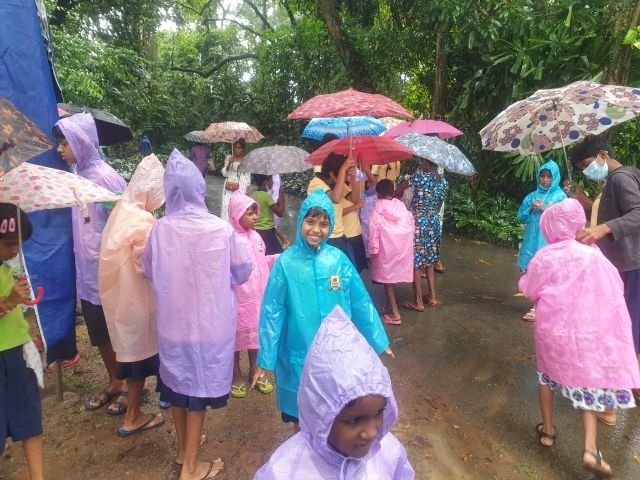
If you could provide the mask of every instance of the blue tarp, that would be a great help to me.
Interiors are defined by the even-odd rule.
[[[38,12],[38,3],[43,14],[42,2],[37,0],[1,0],[0,5],[0,95],[6,98],[38,125],[45,134],[51,136],[52,127],[58,119],[56,89],[47,53],[47,42],[46,21],[41,22]],[[24,246],[27,267],[34,287],[44,286],[45,296],[38,308],[40,322],[47,348],[48,362],[73,357],[76,353],[75,318],[76,292],[70,209],[57,209],[28,214],[34,226],[34,234]],[[33,163],[66,170],[66,163],[53,150],[34,159]]]

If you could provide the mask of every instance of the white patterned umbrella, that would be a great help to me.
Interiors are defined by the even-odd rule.
[[[305,160],[310,154],[299,147],[291,146],[282,146],[276,145],[266,147],[256,148],[247,154],[239,165],[239,172],[263,174],[267,175],[298,172],[305,171],[314,167]]]
[[[204,135],[211,143],[218,142],[232,143],[242,138],[244,139],[246,143],[255,144],[260,142],[264,137],[258,130],[243,122],[236,122],[226,121],[228,122],[211,123],[204,131]]]
[[[475,168],[465,155],[455,146],[432,136],[413,133],[396,138],[396,141],[412,149],[415,154],[420,157],[425,158],[434,163],[441,166],[447,171],[467,176],[473,176],[476,172]]]

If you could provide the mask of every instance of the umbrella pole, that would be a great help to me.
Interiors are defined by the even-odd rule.
[[[570,183],[572,183],[571,171],[569,163],[565,145],[559,122],[559,115],[558,110],[556,105],[554,103],[554,110],[556,114],[556,122],[558,133],[560,137],[563,151],[564,155],[565,165],[567,169],[567,173],[568,177]]]

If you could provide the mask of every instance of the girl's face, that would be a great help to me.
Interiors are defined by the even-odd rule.
[[[19,252],[19,245],[18,241],[0,240],[0,262],[7,261],[17,256]]]
[[[318,215],[316,216],[308,216],[304,218],[301,228],[301,233],[304,240],[315,250],[329,234],[330,223],[328,217],[325,215]]]
[[[244,214],[240,217],[239,222],[240,226],[248,230],[254,230],[257,222],[258,216],[258,208],[256,204],[253,204],[246,210]]]
[[[235,156],[242,156],[244,153],[244,147],[242,147],[242,145],[238,143],[237,143],[233,145],[233,152]]]
[[[539,179],[539,183],[542,188],[549,188],[551,184],[552,180],[552,177],[549,171],[545,170],[543,170],[540,174]]]
[[[67,163],[67,164],[72,165],[76,163],[76,159],[70,145],[66,139],[59,140],[57,151],[61,156]]]
[[[373,442],[377,437],[383,425],[383,415],[387,402],[386,398],[380,395],[369,395],[358,398],[352,406],[346,407],[336,416],[328,437],[328,442],[333,448],[346,457],[361,458],[367,454]]]

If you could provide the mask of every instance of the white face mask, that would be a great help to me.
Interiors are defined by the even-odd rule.
[[[598,162],[599,154],[593,162],[592,162],[583,170],[583,174],[589,179],[595,181],[602,181],[606,179],[608,175],[608,168],[607,163],[605,158],[604,163],[602,165]]]

